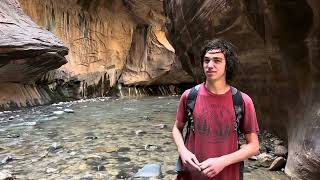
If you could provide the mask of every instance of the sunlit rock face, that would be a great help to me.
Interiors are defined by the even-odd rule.
[[[169,40],[175,49],[177,57],[182,63],[182,67],[197,80],[201,81],[200,47],[205,40],[219,37],[229,40],[235,45],[242,64],[242,73],[236,80],[235,85],[250,95],[254,100],[261,129],[269,129],[288,140],[289,151],[288,161],[284,172],[297,179],[316,179],[320,177],[320,129],[320,95],[319,73],[320,65],[319,57],[320,37],[320,2],[315,0],[278,1],[266,0],[249,0],[245,1],[227,0],[196,0],[192,1],[170,0],[164,0],[165,13],[168,18],[166,26]]]
[[[35,86],[35,81],[43,76],[46,72],[60,67],[68,61],[64,57],[68,52],[68,48],[55,36],[50,32],[41,28],[32,21],[28,16],[24,14],[17,1],[13,0],[4,0],[0,2],[0,109],[8,108],[14,106],[19,106],[39,104],[50,101],[50,96],[42,89]]]
[[[128,0],[124,1],[118,0],[72,0],[68,1],[60,0],[19,0],[25,12],[38,24],[44,27],[52,32],[56,35],[66,44],[70,51],[67,57],[68,63],[59,69],[57,75],[61,72],[66,74],[65,82],[72,78],[80,82],[80,95],[85,97],[105,95],[111,87],[118,83],[130,86],[143,85],[172,84],[189,82],[193,82],[193,78],[182,69],[180,63],[176,62],[174,50],[168,41],[164,32],[165,17],[163,10],[163,2],[159,0],[135,1]],[[171,80],[167,77],[173,77]]]

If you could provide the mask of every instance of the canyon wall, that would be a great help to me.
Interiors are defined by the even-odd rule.
[[[242,64],[242,72],[234,83],[237,87],[250,95],[254,100],[261,129],[267,129],[273,131],[283,138],[287,139],[289,153],[285,172],[293,178],[302,179],[318,179],[320,175],[320,133],[319,129],[320,125],[319,73],[320,65],[319,59],[320,45],[319,13],[320,5],[319,1],[313,0],[282,1],[264,0],[229,1],[223,0],[196,0],[192,1],[170,0],[165,0],[165,10],[168,18],[167,27],[167,32],[169,39],[176,51],[177,58],[182,61],[182,67],[194,77],[197,81],[201,81],[200,49],[203,42],[213,38],[223,38],[229,40],[235,45]]]

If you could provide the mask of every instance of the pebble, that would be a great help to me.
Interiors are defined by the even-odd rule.
[[[55,142],[47,149],[49,152],[53,152],[57,150],[62,148],[62,146],[56,142]]]
[[[149,151],[153,151],[159,148],[155,145],[148,144],[144,146],[144,149]]]
[[[70,109],[64,109],[64,112],[69,113],[74,113],[74,110]]]
[[[0,173],[0,180],[6,180],[13,179],[12,173],[10,171],[6,170],[1,170]]]
[[[141,130],[137,130],[136,132],[135,130],[135,134],[139,136],[144,135],[142,134],[146,134],[147,133]]]
[[[146,116],[141,117],[144,119],[142,120],[147,120],[147,121],[151,120],[150,117]]]
[[[64,113],[64,111],[54,111],[53,114],[60,115]]]
[[[155,126],[160,128],[161,129],[167,128],[167,125],[165,124],[157,124],[159,125],[155,125]]]
[[[57,169],[51,168],[47,168],[46,172],[49,173],[55,173],[56,172],[57,174],[58,170]]]

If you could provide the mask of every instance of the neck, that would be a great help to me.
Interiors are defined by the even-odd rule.
[[[206,89],[215,94],[223,94],[227,92],[230,88],[230,85],[225,82],[227,81],[210,81],[206,80],[205,85]]]

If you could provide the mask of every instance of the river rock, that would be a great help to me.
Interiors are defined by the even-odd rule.
[[[136,135],[141,136],[144,134],[146,134],[146,132],[142,130],[136,130],[135,133]]]
[[[64,111],[54,111],[53,114],[60,115],[64,113]]]
[[[1,160],[1,164],[5,164],[13,160],[13,159],[11,155],[7,155],[4,158],[3,157],[1,158],[2,160]],[[2,158],[3,158],[3,159]]]
[[[99,164],[99,165],[94,166],[93,165],[92,170],[99,171],[105,171],[106,169],[107,168],[103,165]]]
[[[159,125],[155,125],[155,126],[160,128],[161,129],[167,128],[167,125],[165,124],[157,124]]]
[[[102,157],[98,155],[88,155],[84,157],[83,160],[102,160]]]
[[[275,144],[273,145],[279,145],[283,144],[283,141],[281,140],[276,139],[273,143]]]
[[[273,153],[277,156],[279,156],[286,157],[286,156],[288,152],[287,148],[284,146],[280,145],[275,147],[275,152]]]
[[[93,139],[98,139],[98,137],[96,136],[85,136],[84,139],[95,140]]]
[[[69,113],[74,113],[74,110],[70,109],[64,109],[64,112]]]
[[[258,159],[257,156],[253,156],[248,158],[250,160],[256,161]]]
[[[279,157],[275,159],[272,163],[268,169],[272,171],[276,171],[280,170],[285,167],[286,161],[283,157]]]
[[[160,178],[161,176],[161,165],[159,164],[148,164],[143,167],[143,168],[138,170],[138,172],[134,175],[134,179],[139,178]]]
[[[46,171],[48,173],[58,173],[58,170],[53,168],[47,168]]]
[[[258,160],[260,166],[264,167],[268,167],[272,164],[273,160],[273,157],[270,155],[266,153],[261,153],[263,154],[259,154],[257,157],[257,161]]]
[[[143,116],[142,119],[145,120],[150,121],[152,119],[148,116]]]
[[[159,148],[158,147],[158,146],[150,144],[146,144],[148,145],[145,145],[144,149],[149,151],[153,151]]]
[[[62,145],[61,145],[56,142],[55,142],[47,149],[49,152],[53,152],[57,150],[62,148]]]
[[[87,174],[88,175],[84,175],[84,176],[79,179],[81,180],[93,180],[93,175]]]
[[[10,171],[6,170],[1,170],[0,173],[0,180],[9,180],[13,179],[12,173]]]

